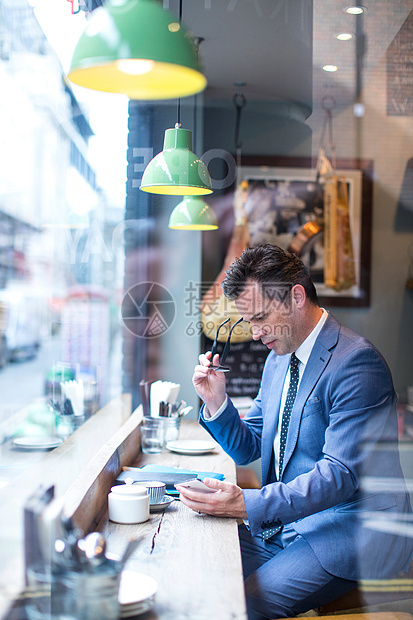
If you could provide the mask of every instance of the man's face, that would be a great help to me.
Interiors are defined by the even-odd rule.
[[[254,340],[261,340],[267,347],[278,355],[283,355],[295,351],[299,343],[298,339],[297,320],[292,292],[286,287],[279,286],[275,287],[268,286],[265,290],[267,294],[263,295],[261,287],[255,282],[249,282],[239,297],[234,301],[239,312],[246,322],[250,323]]]

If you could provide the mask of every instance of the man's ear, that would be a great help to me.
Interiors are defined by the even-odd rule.
[[[297,284],[293,286],[291,290],[292,296],[293,301],[294,301],[297,308],[302,308],[304,305],[306,301],[306,295],[305,290],[303,286],[299,284]]]

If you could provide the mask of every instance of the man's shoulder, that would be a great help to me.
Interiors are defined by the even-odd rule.
[[[319,342],[328,349],[348,355],[358,355],[364,350],[369,357],[380,358],[384,363],[385,361],[379,350],[375,346],[369,339],[350,328],[338,322],[333,315],[329,313],[327,320],[319,336]]]
[[[350,328],[342,324],[330,313],[329,313],[324,326],[320,333],[319,338],[320,341],[332,341],[336,343],[339,343],[343,346],[356,347],[366,347],[375,349],[375,346],[364,336]]]

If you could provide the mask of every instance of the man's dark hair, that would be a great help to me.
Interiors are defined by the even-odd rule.
[[[244,289],[248,281],[254,281],[261,285],[262,292],[265,297],[271,296],[277,287],[289,290],[296,284],[302,285],[310,302],[318,306],[317,293],[308,270],[299,257],[274,245],[266,244],[244,250],[239,258],[234,261],[227,271],[222,286],[224,294],[229,300],[237,299]]]

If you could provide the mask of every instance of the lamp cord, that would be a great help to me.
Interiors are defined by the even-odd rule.
[[[198,94],[194,94],[194,100],[193,123],[193,150],[196,154],[197,150],[197,144],[196,139],[197,141],[197,121],[198,115],[197,111],[198,101]],[[205,39],[202,37],[196,37],[195,39],[197,59],[199,56],[199,49],[201,44]]]
[[[181,126],[181,102],[180,98],[178,98],[177,105],[177,125]],[[181,27],[182,19],[182,0],[180,0],[179,5],[179,24]]]
[[[240,131],[241,115],[243,109],[246,104],[246,100],[244,95],[240,92],[233,95],[233,102],[236,109],[236,118],[235,127],[234,140],[235,148],[239,150],[242,146],[242,143],[239,138]]]
[[[239,177],[241,164],[241,157],[242,143],[240,140],[240,133],[241,117],[242,111],[246,104],[246,99],[244,95],[239,90],[233,97],[233,103],[235,107],[236,111],[235,129],[234,136],[234,145],[236,150],[237,168],[237,177]],[[237,185],[239,180],[237,179]]]
[[[333,138],[333,119],[332,112],[336,106],[336,100],[331,96],[324,96],[321,100],[321,107],[324,109],[325,113],[322,129],[320,134],[319,151],[322,149],[327,150],[326,147],[326,134],[328,131],[328,144],[332,161],[333,168],[335,169],[336,165],[335,146]]]

